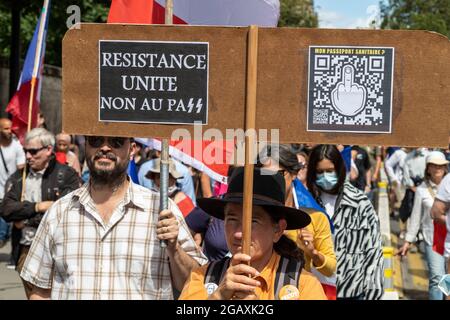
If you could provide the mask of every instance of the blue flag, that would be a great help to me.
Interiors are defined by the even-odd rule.
[[[300,180],[296,179],[293,181],[296,199],[296,206],[297,208],[302,207],[313,209],[313,211],[318,211],[323,213],[327,218],[330,224],[331,232],[334,233],[334,226],[330,218],[326,212],[325,213],[325,209],[320,206],[312,196],[310,192],[304,187]],[[312,210],[307,210],[310,211]]]
[[[352,147],[350,146],[346,146],[341,152],[341,157],[342,155],[345,165],[347,174],[349,171],[350,173],[351,165],[351,153]]]
[[[128,174],[133,182],[137,184],[139,184],[139,182],[136,165],[134,159],[132,159],[129,161],[128,170]]]

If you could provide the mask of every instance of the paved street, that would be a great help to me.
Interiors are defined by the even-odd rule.
[[[22,284],[18,275],[15,270],[11,270],[6,267],[9,259],[10,247],[10,241],[6,246],[0,249],[0,300],[25,300],[26,298],[24,290]]]
[[[394,258],[394,287],[399,294],[400,299],[411,300],[428,300],[428,270],[423,252],[424,252],[423,245],[419,245],[417,252],[409,252],[407,256],[401,259],[398,256]],[[398,238],[399,230],[398,221],[391,219],[391,236],[392,246],[396,249],[400,247],[404,241]]]

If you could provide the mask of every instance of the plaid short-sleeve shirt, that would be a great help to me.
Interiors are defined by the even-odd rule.
[[[168,257],[157,238],[156,231],[159,209],[159,195],[130,181],[126,195],[114,211],[108,223],[104,223],[96,209],[87,184],[57,201],[48,211],[41,222],[38,231],[28,254],[21,276],[25,280],[41,288],[51,288],[51,299],[173,299],[170,270]],[[169,207],[177,218],[180,224],[178,239],[180,245],[186,253],[202,265],[208,261],[195,243],[179,209],[173,202],[169,200]]]

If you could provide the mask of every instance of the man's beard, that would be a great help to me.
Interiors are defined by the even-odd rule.
[[[12,134],[5,134],[4,132],[0,132],[0,135],[1,139],[6,140],[4,141],[10,142],[12,139]]]
[[[121,163],[117,161],[117,158],[115,154],[111,152],[105,153],[99,151],[93,157],[87,159],[87,164],[90,171],[90,176],[91,182],[95,185],[100,185],[109,186],[113,188],[119,186],[126,180],[127,174],[128,163],[129,161],[127,156],[127,160]],[[97,168],[95,165],[95,161],[102,158],[107,158],[115,163],[114,169],[107,169]]]

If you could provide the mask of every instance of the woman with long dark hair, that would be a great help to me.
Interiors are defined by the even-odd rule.
[[[326,211],[334,224],[334,245],[337,261],[337,277],[336,282],[338,299],[380,299],[383,294],[383,259],[379,219],[369,199],[359,190],[346,181],[346,174],[345,165],[339,150],[333,145],[317,145],[311,151],[308,165],[307,182],[308,188],[317,201]]]

